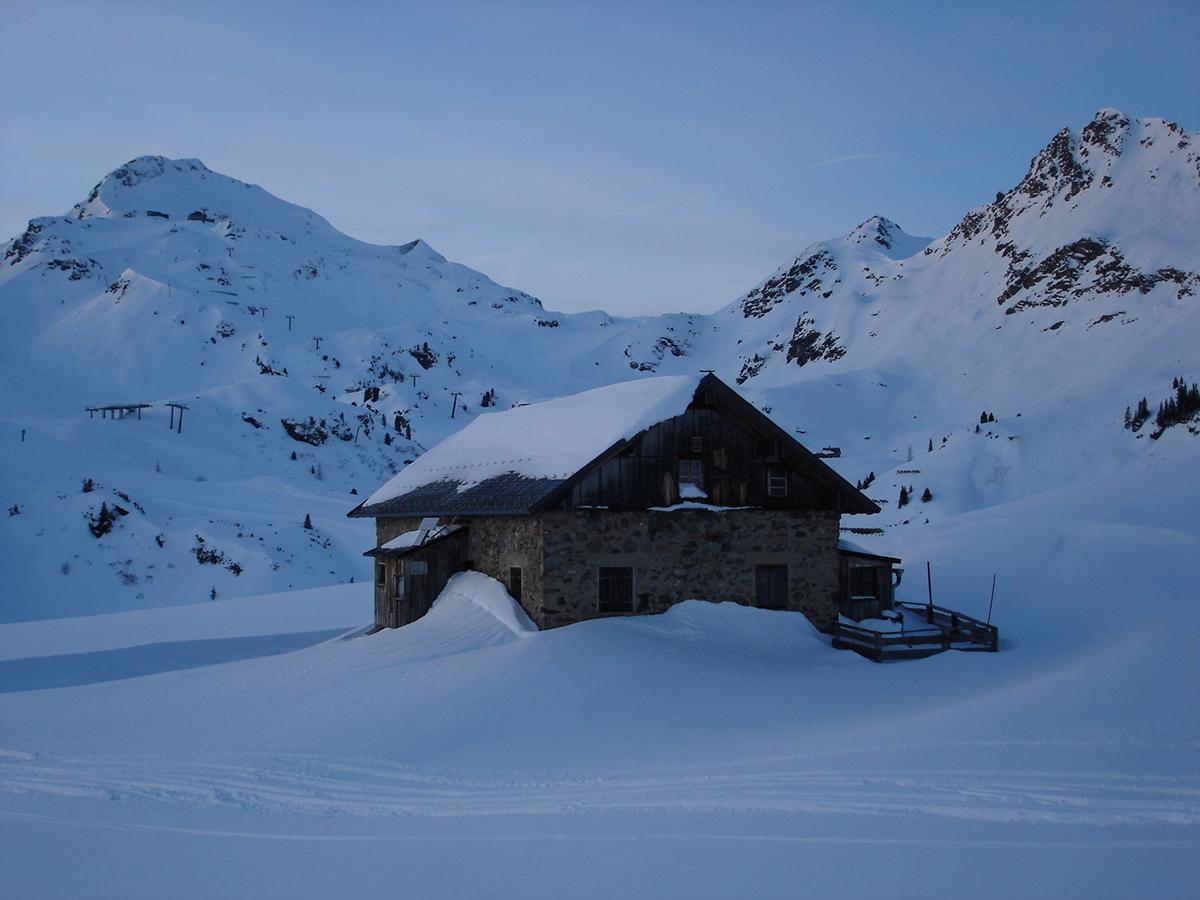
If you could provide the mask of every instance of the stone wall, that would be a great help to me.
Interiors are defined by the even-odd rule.
[[[804,613],[817,627],[828,631],[837,620],[839,595],[837,542],[841,517],[834,511],[726,510],[722,512],[681,510],[671,512],[582,510],[550,513],[543,515],[543,594],[540,608],[530,614],[543,629],[598,617],[598,567],[603,566],[631,566],[634,570],[634,603],[637,614],[661,612],[680,600],[693,598],[754,604],[756,564],[787,564],[789,609]]]
[[[522,605],[533,620],[539,623],[538,612],[542,604],[543,582],[542,553],[542,524],[540,518],[525,516],[484,516],[453,519],[469,528],[468,558],[476,569],[510,587],[510,567],[522,568]],[[405,532],[416,530],[422,517],[380,517],[376,519],[377,547]],[[388,560],[388,579],[394,574],[395,560]],[[443,517],[438,523],[453,521],[450,517]]]
[[[477,570],[494,578],[510,588],[510,567],[520,567],[522,571],[522,591],[521,604],[534,622],[540,625],[539,612],[543,598],[543,540],[542,519],[532,516],[482,516],[462,520],[469,528],[469,556]]]
[[[839,603],[839,560],[837,551],[840,517],[835,511],[748,510],[677,510],[672,512],[587,510],[549,512],[540,516],[488,516],[458,520],[469,527],[469,556],[475,568],[508,586],[511,566],[522,567],[522,606],[540,628],[556,627],[598,617],[598,569],[602,566],[631,566],[634,570],[635,612],[660,613],[681,600],[693,598],[754,604],[756,564],[787,564],[789,608],[803,613],[818,627],[827,631],[836,621]],[[421,518],[377,518],[377,536],[380,544],[418,526]]]

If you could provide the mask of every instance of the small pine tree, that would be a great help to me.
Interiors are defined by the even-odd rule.
[[[909,492],[906,487],[902,486],[898,498],[898,508],[902,508],[909,503]]]
[[[980,417],[980,421],[979,419],[980,424],[986,424],[988,421],[988,414],[986,411],[982,411]]]
[[[921,501],[926,503],[931,501],[933,499],[933,495],[928,487],[926,487],[923,492],[921,496]]]
[[[1131,428],[1132,422],[1132,412],[1130,406],[1127,405],[1124,415],[1124,427],[1127,431]]]
[[[385,445],[390,446],[393,442],[393,440],[390,432],[385,432],[384,441]]]
[[[933,445],[931,437],[928,441],[928,445],[927,452],[932,452],[933,448]]]
[[[309,530],[313,530],[314,527],[311,519],[311,515],[306,513],[303,525],[304,529]]]
[[[292,451],[290,458],[292,461],[296,461],[298,458],[296,451]]]
[[[977,423],[975,426],[975,433],[978,434],[981,432],[981,428],[980,424]]]

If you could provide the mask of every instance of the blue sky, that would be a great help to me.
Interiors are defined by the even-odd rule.
[[[190,157],[320,212],[342,230],[367,241],[397,244],[419,236],[450,257],[567,311],[600,307],[621,314],[717,309],[815,240],[843,233],[873,213],[887,215],[913,234],[942,235],[964,212],[1018,181],[1030,158],[1062,125],[1081,126],[1103,105],[1200,129],[1200,3],[527,4],[10,2],[3,0],[0,64],[0,234],[11,237],[30,217],[64,212],[109,170],[142,153]]]

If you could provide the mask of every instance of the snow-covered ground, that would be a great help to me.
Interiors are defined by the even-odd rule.
[[[914,571],[931,558],[938,601],[983,615],[992,572],[1000,574],[995,616],[1002,629],[1002,651],[879,665],[831,648],[799,615],[689,601],[660,616],[599,620],[542,633],[532,631],[499,585],[475,573],[460,576],[427,617],[407,628],[366,636],[372,600],[367,584],[59,621],[0,625],[0,868],[8,896],[814,896],[1185,896],[1194,889],[1200,830],[1200,612],[1193,586],[1200,531],[1193,504],[1178,501],[1200,493],[1196,456],[1138,467],[1118,481],[1093,480],[951,517],[906,539],[903,555]],[[911,574],[901,593],[918,600],[925,586]]]

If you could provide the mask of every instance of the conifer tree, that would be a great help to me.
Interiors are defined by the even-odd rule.
[[[902,508],[908,504],[909,500],[909,493],[906,487],[902,486],[900,490],[898,501],[898,508]]]
[[[303,526],[306,530],[313,530],[313,524],[311,519],[311,515],[306,513],[304,521]]]
[[[933,495],[928,487],[926,487],[923,492],[921,496],[922,502],[929,502],[933,499]]]

